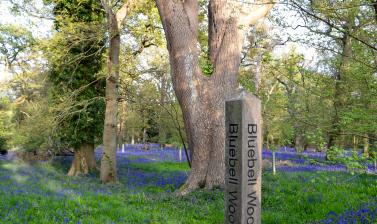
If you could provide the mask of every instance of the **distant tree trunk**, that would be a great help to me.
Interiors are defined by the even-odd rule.
[[[145,143],[146,143],[147,133],[147,129],[145,128],[143,128],[143,133],[142,142]]]
[[[353,137],[353,150],[356,151],[358,150],[358,142],[357,137],[355,134]]]
[[[216,186],[223,186],[224,182],[225,112],[225,101],[238,87],[237,78],[244,35],[241,29],[242,25],[237,14],[232,14],[232,8],[224,1],[210,1],[208,7],[209,35],[208,33],[209,58],[213,67],[213,74],[209,77],[203,75],[199,63],[200,46],[198,40],[198,2],[193,0],[181,1],[172,1],[156,0],[162,22],[164,27],[170,58],[173,86],[182,110],[192,161],[191,171],[185,184],[181,189],[181,193],[185,194],[199,187],[212,188]],[[263,6],[264,16],[271,8]]]
[[[160,77],[159,84],[159,90],[160,96],[159,103],[161,108],[165,108],[166,110],[165,106],[167,102],[168,94],[168,78],[166,73],[164,72],[159,71],[158,73],[159,79]],[[161,122],[163,119],[163,115],[161,112],[159,115],[160,124],[159,127],[159,140],[162,142],[166,142],[167,137],[166,134],[166,127],[162,125],[161,126],[162,122]]]
[[[295,131],[295,147],[296,151],[300,152],[304,150],[305,149],[305,145],[304,140],[302,135],[297,133],[297,131]]]
[[[83,174],[88,174],[89,172],[97,169],[96,164],[94,150],[94,145],[92,144],[82,144],[80,148],[76,149],[74,153],[74,158],[71,165],[70,169],[67,175],[70,176],[77,176]]]
[[[276,175],[276,152],[274,151],[272,151],[272,161],[273,175]]]
[[[126,108],[126,102],[124,101],[120,103],[119,123],[118,128],[118,139],[117,141],[119,145],[119,148],[121,148],[125,140],[125,135],[124,137],[125,130],[125,126]]]
[[[340,65],[338,70],[335,76],[335,90],[333,102],[334,112],[332,119],[332,129],[329,134],[328,149],[335,144],[335,141],[341,132],[340,121],[340,113],[345,103],[345,94],[344,81],[348,68],[350,59],[352,55],[352,45],[351,41],[352,39],[349,34],[352,30],[353,26],[353,22],[348,22],[345,27],[347,32],[344,32],[342,40],[342,53]]]
[[[363,153],[365,157],[369,158],[369,135],[367,134],[365,134],[363,138],[364,145],[363,149]]]

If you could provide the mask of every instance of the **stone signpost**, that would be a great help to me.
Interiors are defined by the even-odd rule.
[[[225,123],[226,127],[225,164],[226,169],[225,174],[225,224],[261,224],[261,176],[262,162],[261,151],[262,143],[261,104],[259,99],[255,96],[248,94],[245,90],[241,90],[226,102],[225,108],[226,112],[226,119]]]

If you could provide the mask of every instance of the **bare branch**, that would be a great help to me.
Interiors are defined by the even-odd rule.
[[[116,17],[119,30],[120,29],[130,9],[134,3],[136,1],[132,0],[130,0],[128,1],[122,5],[122,6],[116,13]]]
[[[243,26],[247,27],[251,25],[255,25],[257,22],[259,20],[267,16],[270,11],[274,5],[275,4],[269,1],[264,1],[263,4],[251,12],[247,12],[247,15],[243,17],[240,21],[240,24],[243,28]],[[241,12],[242,14],[246,14],[246,12]]]
[[[320,21],[324,22],[324,23],[340,32],[347,35],[356,40],[375,51],[377,51],[377,48],[371,44],[350,33],[350,32],[340,28],[333,24],[329,21],[311,12],[303,7],[298,3],[294,1],[292,1],[292,5],[298,9],[304,12],[308,15]]]

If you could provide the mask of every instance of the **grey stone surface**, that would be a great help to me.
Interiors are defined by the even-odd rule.
[[[262,142],[261,101],[255,96],[251,95],[241,89],[239,92],[226,101],[225,107],[226,113],[226,134],[225,157],[225,224],[261,224],[261,180],[262,158],[261,152],[262,146]]]

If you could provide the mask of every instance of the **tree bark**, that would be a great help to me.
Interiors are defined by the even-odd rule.
[[[213,74],[209,77],[203,75],[199,63],[200,45],[198,41],[198,2],[193,0],[181,1],[172,1],[156,0],[157,5],[163,25],[169,52],[173,86],[183,113],[184,122],[192,160],[191,171],[187,180],[180,192],[185,194],[199,187],[211,188],[224,185],[225,111],[225,101],[237,88],[237,77],[240,61],[240,57],[243,41],[243,32],[239,27],[240,23],[236,14],[231,15],[232,9],[225,1],[210,1],[208,8],[209,34],[208,41],[209,51],[208,55],[214,69]]]
[[[103,137],[103,141],[104,149],[102,158],[101,163],[101,170],[100,177],[101,181],[105,183],[110,182],[114,182],[117,180],[116,159],[117,133],[117,123],[118,101],[118,92],[119,70],[119,58],[120,40],[120,36],[118,27],[118,23],[115,15],[112,10],[107,10],[107,17],[109,29],[109,47],[108,70],[108,76],[106,80],[106,104],[105,119]]]
[[[70,169],[67,175],[70,176],[76,176],[88,174],[89,172],[97,169],[96,164],[94,150],[94,145],[85,143],[80,146],[80,148],[75,150],[74,154],[74,158],[71,165]]]
[[[122,24],[134,2],[133,0],[128,1],[118,10],[115,12],[111,7],[115,4],[110,0],[101,0],[101,3],[106,12],[108,26],[109,44],[108,73],[106,81],[106,104],[105,119],[103,137],[104,150],[101,162],[101,172],[100,177],[101,181],[105,183],[117,181],[116,156],[117,143],[118,105],[118,94],[119,72],[119,62],[120,40],[120,31]]]

